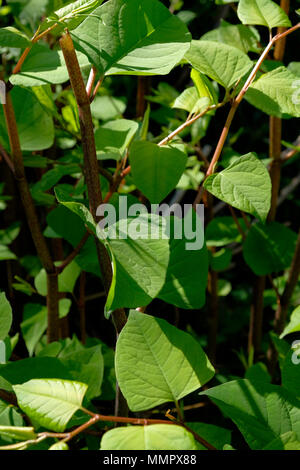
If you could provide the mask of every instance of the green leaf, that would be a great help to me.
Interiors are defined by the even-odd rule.
[[[264,74],[250,86],[246,94],[246,98],[248,102],[265,113],[274,116],[281,118],[294,117],[300,117],[299,77],[285,67],[278,67],[272,71]]]
[[[271,0],[240,0],[238,7],[238,16],[243,24],[254,25],[260,25],[268,27],[270,29],[280,26],[287,27],[291,26],[291,23],[287,15],[280,6]]]
[[[20,408],[32,419],[48,429],[58,432],[63,432],[72,416],[81,406],[83,398],[88,386],[79,382],[53,379],[34,379],[21,385],[17,385],[13,386]]]
[[[251,382],[262,381],[268,383],[270,383],[271,379],[266,366],[265,364],[261,362],[257,362],[248,368],[246,372],[245,377],[247,379]]]
[[[47,308],[44,306],[39,304],[35,304],[27,303],[24,308],[23,321],[20,326],[24,340],[30,356],[32,356],[35,350],[36,346],[44,334],[47,328]],[[64,298],[59,300],[59,317],[64,318],[68,313],[71,306],[71,300]]]
[[[166,274],[169,261],[170,248],[162,219],[154,214],[143,214],[133,219],[123,219],[112,225],[106,230],[108,247],[112,258],[113,266],[113,279],[106,305],[106,316],[109,316],[110,312],[118,308],[127,307],[135,308],[139,306],[148,305],[152,299],[156,297],[162,288],[166,278]],[[128,237],[122,240],[121,236]]]
[[[48,191],[61,180],[64,176],[69,175],[77,174],[81,172],[79,165],[73,163],[70,164],[62,165],[56,165],[48,171],[44,173],[38,183],[34,184],[34,188],[37,188],[42,191]]]
[[[96,147],[97,153],[97,157],[101,159],[114,159],[118,160],[123,157],[126,149],[132,140],[138,129],[138,123],[134,121],[121,119],[106,123],[95,131],[95,137]]]
[[[55,32],[59,32],[67,26],[69,31],[79,26],[82,22],[84,18],[94,11],[93,10],[103,2],[103,0],[77,0],[74,2],[67,2],[67,5],[63,6],[50,15],[42,24],[40,28],[40,32],[45,30],[54,24],[58,21],[59,25],[55,30]]]
[[[234,242],[241,242],[242,238],[234,221],[232,217],[226,216],[217,217],[208,223],[205,234],[207,246],[211,246],[218,247],[224,246]],[[244,220],[240,217],[238,220],[244,231],[246,229]]]
[[[241,24],[233,25],[222,19],[220,26],[216,29],[210,31],[202,36],[200,40],[214,41],[236,47],[242,51],[247,54],[249,51],[254,52],[259,52],[260,50],[258,44],[260,41],[260,36],[255,28],[250,28]]]
[[[21,329],[24,340],[30,356],[32,356],[36,345],[44,333],[47,327],[47,309],[45,306],[37,304],[31,304],[29,303],[25,305],[24,311],[24,315],[25,319],[21,324]]]
[[[218,279],[218,283],[217,285],[218,289],[217,293],[219,297],[226,297],[231,292],[232,288],[232,286],[230,282],[224,279]]]
[[[229,444],[225,444],[222,450],[226,451],[229,450],[236,450],[234,447]]]
[[[91,103],[91,111],[94,118],[99,119],[105,121],[109,121],[114,118],[119,117],[120,118],[126,109],[126,104],[123,99],[118,98],[110,96],[96,96],[95,100]]]
[[[168,74],[173,67],[181,60],[190,45],[191,36],[184,23],[170,13],[166,7],[156,0],[109,0],[93,12],[72,34],[74,40],[77,47],[88,56],[92,63],[97,67],[101,74],[109,75],[116,74],[143,75]]]
[[[271,182],[269,174],[266,168],[260,160],[252,153],[248,153],[237,160],[224,170],[217,174],[213,174],[206,179],[203,186],[212,194],[227,203],[236,208],[251,214],[259,218],[264,222],[270,209],[271,197]]]
[[[100,345],[98,345],[93,347],[80,350],[76,352],[72,352],[64,356],[61,360],[62,364],[66,367],[74,379],[80,382],[87,384],[88,388],[85,396],[88,400],[99,396],[101,392],[101,386],[103,378],[104,363]]]
[[[210,265],[211,265],[212,270],[217,271],[217,272],[225,270],[230,264],[232,257],[232,251],[228,249],[222,249],[213,253],[211,253]]]
[[[7,345],[5,341],[1,340],[0,341],[0,364],[5,364],[7,361]]]
[[[17,85],[29,87],[38,86],[49,84],[59,84],[69,81],[69,75],[64,59],[63,54],[61,51],[50,50],[48,47],[37,45],[33,47],[28,55],[20,73],[12,75],[10,80],[13,85]],[[87,58],[84,54],[77,52],[77,55],[80,67],[84,70],[91,67]]]
[[[193,39],[191,47],[185,55],[185,57],[192,66],[195,69],[207,75],[225,88],[228,89],[232,88],[252,67],[252,62],[246,54],[234,47],[225,44],[221,44],[214,41],[194,40]]]
[[[4,365],[0,365],[0,377],[2,377],[8,382],[13,385],[20,384],[28,381],[31,379],[40,379],[44,378],[47,372],[47,378],[72,379],[71,375],[59,359],[52,357],[34,357],[11,362]]]
[[[183,109],[191,113],[198,113],[208,108],[210,104],[210,99],[207,97],[202,97],[200,98],[196,87],[188,87],[177,97],[172,107],[174,108]]]
[[[49,226],[53,229],[56,234],[63,238],[70,243],[73,247],[77,246],[80,241],[86,233],[86,229],[80,218],[74,213],[62,204],[60,204],[47,215],[47,222]]]
[[[20,232],[21,227],[19,222],[14,222],[14,223],[5,229],[1,229],[0,232],[0,243],[6,245],[8,245],[12,243],[18,236]]]
[[[299,440],[300,437],[300,401],[281,387],[260,382],[251,383],[247,379],[228,382],[201,393],[207,395],[222,411],[225,415],[230,417],[240,430],[251,449],[258,450],[262,449],[279,436],[287,432],[292,431],[296,433]]]
[[[134,183],[152,203],[160,203],[175,187],[184,171],[187,160],[187,155],[176,148],[171,146],[164,146],[160,147],[157,145],[148,141],[139,141],[132,144],[130,155],[131,170]]]
[[[4,426],[0,425],[0,436],[6,438],[8,438],[20,441],[24,441],[34,439],[37,437],[33,427],[26,427],[8,426]]]
[[[84,246],[80,251],[80,253],[76,256],[75,261],[81,269],[86,272],[91,273],[99,277],[102,277],[102,275],[99,264],[97,253],[96,241],[91,237],[87,241]]]
[[[180,426],[165,424],[153,424],[155,425],[143,426],[135,426],[116,428],[105,433],[101,441],[101,450],[195,450],[197,449],[195,441],[192,434],[182,427]]]
[[[49,148],[53,144],[54,138],[54,127],[52,119],[39,102],[32,91],[19,87],[15,86],[10,93],[13,103],[22,150],[35,151]],[[1,106],[0,111],[0,140],[5,147],[9,149],[9,145],[4,114]]]
[[[22,427],[24,424],[23,419],[20,414],[16,411],[16,409],[9,404],[1,400],[0,401],[0,425],[12,428],[18,427]],[[3,434],[0,437],[0,445],[4,445],[5,444],[10,443],[14,440],[13,439],[6,437],[5,438]]]
[[[57,187],[55,190],[58,200],[61,204],[46,217],[50,227],[58,234],[72,244],[74,248],[76,247],[86,233],[84,222],[92,233],[96,234],[96,225],[91,214],[84,204],[73,201],[64,191]],[[75,259],[76,264],[83,270],[94,274],[101,278],[101,274],[98,260],[95,240],[91,236],[86,242]]]
[[[200,98],[209,98],[210,103],[218,104],[218,98],[216,90],[212,83],[205,75],[198,71],[192,68],[191,73],[191,78],[198,92]]]
[[[7,260],[12,260],[17,259],[16,255],[5,245],[0,244],[0,261]]]
[[[278,354],[278,360],[281,371],[286,357],[290,351],[290,346],[288,342],[283,339],[280,339],[272,330],[269,334],[269,335],[274,346]]]
[[[300,306],[298,306],[293,312],[291,315],[290,320],[288,324],[285,328],[283,332],[280,336],[280,338],[282,338],[291,333],[298,332],[300,331]]]
[[[61,450],[69,450],[69,447],[67,443],[63,442],[58,442],[54,444],[47,450],[56,450],[54,451]]]
[[[194,431],[208,442],[219,450],[223,450],[224,445],[231,443],[231,431],[218,426],[213,425],[205,423],[189,422],[188,421],[187,425],[190,429]],[[207,450],[204,446],[197,441],[196,444],[198,450]]]
[[[296,340],[291,349],[285,358],[281,368],[282,378],[282,386],[286,388],[290,392],[292,393],[300,399],[300,376],[299,372],[300,358],[300,341]]]
[[[136,311],[131,311],[128,320],[119,337],[116,349],[116,370],[117,380],[131,410],[135,412],[146,410],[170,401],[176,401],[193,392],[210,380],[214,374],[214,370],[207,357],[199,344],[193,337],[162,320]]]
[[[300,78],[300,62],[290,62],[287,68],[295,75],[299,78]]]
[[[170,229],[171,227],[170,242],[170,258],[164,285],[157,297],[180,308],[189,309],[197,309],[202,307],[205,303],[208,274],[208,254],[203,235],[203,245],[197,246],[195,241],[194,249],[187,249],[186,245],[192,241],[188,241],[184,233],[184,227],[192,215],[195,224],[196,213],[192,210],[183,220],[171,218]],[[179,239],[174,238],[174,229],[179,226],[182,231],[183,236]],[[201,237],[202,225],[194,228],[199,242]]]
[[[9,3],[13,6],[17,7],[18,17],[21,23],[25,24],[30,25],[32,30],[35,26],[36,22],[38,22],[42,16],[46,14],[47,8],[49,1],[47,0],[29,0],[18,2],[13,1],[15,0],[9,0],[5,3]],[[21,12],[20,9],[20,2],[21,4]]]
[[[8,301],[4,292],[3,292],[1,293],[0,294],[0,340],[4,340],[8,334],[10,330],[12,322],[12,310],[9,302]]]
[[[277,438],[271,442],[265,447],[261,450],[300,450],[300,441],[296,433],[292,432],[288,432],[281,435]]]
[[[13,27],[5,27],[0,29],[0,47],[25,48],[29,46],[30,46],[30,41],[25,34]]]
[[[236,3],[240,0],[215,0],[215,4],[220,5],[225,5],[231,3]]]
[[[243,250],[243,255],[246,262],[257,276],[261,276],[278,272],[290,266],[293,256],[296,244],[297,236],[294,232],[287,227],[277,222],[273,222],[267,225],[257,224],[253,225],[250,230],[244,243]]]
[[[73,212],[82,219],[92,233],[96,235],[96,225],[92,216],[92,215],[84,204],[75,201],[62,189],[57,187],[55,190],[55,194],[58,201],[60,203]]]
[[[72,294],[78,277],[80,273],[80,269],[76,262],[72,261],[69,265],[68,264],[62,273],[58,275],[58,288],[59,292],[66,293],[68,292]],[[39,294],[43,296],[47,296],[47,275],[45,269],[42,269],[36,277],[34,281],[35,287]]]

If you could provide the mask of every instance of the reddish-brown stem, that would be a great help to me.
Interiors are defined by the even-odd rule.
[[[71,83],[77,103],[78,107],[84,158],[85,175],[90,205],[90,210],[95,221],[97,209],[103,202],[98,167],[92,117],[90,105],[90,100],[87,94],[74,46],[72,39],[68,31],[66,31],[60,40],[60,44],[63,52]],[[108,292],[111,284],[112,274],[111,262],[108,254],[102,243],[95,239],[100,267],[103,274],[105,291]],[[113,311],[112,318],[119,333],[127,320],[124,310]]]
[[[239,103],[236,99],[231,106],[231,107],[219,140],[214,154],[206,174],[206,176],[210,176],[214,171],[222,151],[225,143],[234,117],[238,107]]]
[[[1,144],[0,145],[0,154],[3,158],[8,166],[12,172],[13,173],[15,172],[14,167],[14,166],[10,157],[7,153],[5,149],[3,148]]]
[[[167,144],[172,140],[185,129],[191,125],[210,111],[220,108],[222,106],[224,106],[225,102],[223,104],[223,102],[216,105],[212,105],[207,108],[203,111],[194,116],[186,121],[176,129],[158,143],[159,147]]]
[[[31,41],[31,45],[26,48],[22,54],[17,64],[13,70],[12,74],[16,74],[20,72],[23,64],[29,53],[33,45],[41,39],[51,31],[58,26],[58,23],[56,23],[50,27],[40,34],[34,35]]]
[[[58,273],[60,273],[73,261],[85,244],[90,235],[88,232],[83,236],[83,237],[78,244],[65,260],[60,264],[57,268]]]
[[[137,95],[136,116],[138,118],[140,118],[144,116],[146,109],[147,106],[146,95],[150,93],[151,85],[151,81],[150,77],[142,77],[142,76],[137,79],[138,84]]]
[[[165,416],[169,418],[171,422],[170,424],[180,425],[182,426],[190,432],[194,437],[197,442],[201,443],[203,446],[209,450],[217,450],[214,446],[209,443],[195,432],[184,423],[182,422],[178,422],[175,417],[171,415],[170,410],[168,410],[165,415]],[[174,410],[177,411],[177,408]]]
[[[270,137],[269,154],[272,161],[270,167],[270,174],[272,185],[271,208],[268,217],[268,221],[274,221],[276,216],[277,204],[278,196],[280,187],[281,173],[281,167],[282,163],[281,158],[282,120],[274,116],[270,116]],[[276,42],[274,50],[274,59],[281,62],[283,61],[286,44],[286,36],[284,38]],[[290,0],[281,0],[281,7],[288,15],[290,6]],[[281,27],[277,29],[279,35],[285,32],[286,28]]]
[[[300,153],[300,149],[291,149],[291,150],[287,152],[282,156],[281,157],[282,163],[284,163],[295,156],[295,155]]]
[[[286,37],[284,37],[284,38],[278,41],[275,46],[274,53],[274,59],[280,61],[282,61],[285,53],[286,43]],[[280,7],[284,10],[287,15],[289,15],[290,9],[290,0],[281,0],[280,5]],[[287,29],[286,27],[279,27],[277,33],[280,34],[284,33]]]
[[[191,118],[186,121],[158,143],[158,146],[162,146],[167,144],[172,140],[185,129],[191,125],[206,114],[208,112],[212,110],[217,109],[223,106],[224,106],[225,102],[222,102],[217,105],[213,105],[209,107],[200,113]],[[129,166],[121,172],[121,177],[123,178],[129,174],[131,170],[131,166]]]
[[[87,93],[80,68],[72,39],[67,30],[60,40],[60,44],[62,49],[78,108],[85,168],[85,175],[90,205],[90,210],[96,223],[96,217],[97,209],[103,202],[99,175],[93,124],[91,110],[91,101]],[[103,244],[95,237],[95,241],[98,259],[101,271],[103,275],[104,287],[107,295],[110,288],[112,277],[112,270],[110,258]],[[117,335],[119,334],[126,323],[127,319],[125,312],[122,308],[111,313]],[[126,413],[127,403],[124,407],[124,413]]]
[[[188,426],[184,423],[182,423],[182,425],[185,429],[191,433],[197,442],[198,442],[206,448],[206,449],[211,450],[217,450],[217,448],[215,447],[207,441],[194,431]]]
[[[6,94],[6,102],[3,106],[10,145],[13,164],[15,171],[15,175],[22,203],[26,214],[26,218],[37,253],[47,274],[47,280],[48,290],[47,294],[48,322],[47,337],[49,342],[57,340],[59,331],[58,302],[58,277],[57,272],[41,229],[36,211],[29,188],[24,169],[23,160],[16,120],[12,101],[9,91]]]
[[[14,68],[12,73],[15,74],[19,73],[23,64],[29,53],[32,47],[32,46],[28,47],[23,51],[23,52],[17,64]]]
[[[116,391],[115,402],[115,406],[114,410],[115,416],[119,416],[128,417],[129,410],[128,407],[127,402],[119,386],[118,382],[116,382]],[[125,421],[122,422],[125,424]]]
[[[236,225],[238,230],[241,235],[243,240],[245,240],[246,237],[241,225],[232,206],[228,205],[230,211],[233,219]]]
[[[92,66],[88,80],[86,88],[86,91],[89,98],[91,97],[92,92],[94,84],[96,77],[97,71],[95,67],[96,66]]]
[[[102,198],[100,182],[98,172],[98,163],[97,159],[93,125],[89,99],[86,90],[72,39],[69,32],[65,32],[60,40],[60,44],[62,49],[69,75],[73,91],[77,102],[79,114],[82,142],[84,157],[84,164],[85,174],[89,197],[90,205],[90,210],[95,220],[96,218],[96,212],[99,205],[103,202]]]
[[[252,228],[251,227],[251,223],[250,223],[248,218],[242,210],[241,213],[241,214],[247,228],[248,229]]]
[[[279,305],[281,300],[280,292],[279,291],[273,280],[272,276],[270,274],[267,276],[270,283],[275,293],[277,302],[277,305]]]
[[[84,430],[88,427],[87,424],[90,423],[89,427],[99,421],[108,421],[116,423],[130,424],[137,425],[144,425],[142,426],[157,424],[165,424],[182,426],[190,432],[198,442],[199,442],[206,448],[210,450],[217,450],[213,445],[209,443],[186,425],[186,424],[182,422],[178,422],[175,418],[168,413],[165,414],[170,420],[151,419],[133,418],[114,416],[95,415],[88,410],[83,410],[92,417],[84,426]],[[71,438],[75,436],[73,434]],[[76,436],[78,433],[76,431]]]
[[[12,404],[13,406],[17,406],[18,404],[16,396],[14,393],[6,391],[7,390],[0,389],[0,398],[8,403]]]
[[[103,77],[99,79],[95,87],[92,95],[90,99],[90,102],[91,104],[94,100],[97,94],[99,89],[101,86],[103,81]]]
[[[207,406],[208,402],[200,402],[198,403],[184,406],[183,409],[185,411],[189,411]],[[172,412],[176,412],[176,408],[174,408],[173,407]]]
[[[262,54],[256,64],[243,87],[237,96],[233,101],[228,115],[223,129],[221,134],[214,154],[207,172],[206,177],[214,173],[215,168],[223,149],[225,143],[234,117],[236,113],[237,109],[244,97],[248,89],[254,80],[262,64],[267,57],[270,51],[276,42],[284,38],[293,32],[300,28],[300,22],[298,24],[287,30],[282,33],[278,34],[273,38],[270,41]],[[202,186],[199,187],[199,194],[201,191],[201,197],[197,196],[197,203],[199,203],[203,194]]]

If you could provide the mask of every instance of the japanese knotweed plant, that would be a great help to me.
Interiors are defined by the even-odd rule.
[[[0,295],[0,442],[3,449],[41,449],[68,450],[75,440],[84,449],[121,450],[211,450],[231,448],[231,430],[193,417],[189,411],[213,402],[239,429],[237,442],[251,449],[300,449],[300,401],[299,342],[295,339],[292,349],[285,338],[300,332],[299,302],[300,238],[285,222],[276,221],[277,206],[294,188],[286,187],[280,195],[280,181],[299,153],[299,137],[295,133],[293,145],[282,139],[282,121],[300,118],[300,67],[297,58],[285,66],[286,41],[298,43],[300,24],[290,1],[244,0],[232,3],[232,23],[222,20],[218,27],[207,32],[205,22],[192,11],[182,9],[181,3],[152,0],[79,0],[73,3],[57,0],[38,8],[17,0],[0,10],[5,26],[0,29],[0,46],[2,53],[0,131],[1,170],[0,201],[6,228],[0,231],[0,256],[8,281]],[[239,299],[242,306],[234,333],[243,330],[251,309],[247,353],[238,353],[247,374],[228,381],[235,373],[221,368],[216,355],[217,339],[227,334],[219,326],[219,309],[225,318]],[[244,154],[233,149],[242,130],[231,132],[242,112],[256,113],[263,128],[269,125],[269,159],[254,147],[251,138],[243,142]],[[99,304],[92,321],[96,325],[103,316],[115,326],[117,337],[115,352],[99,339],[87,335],[86,316],[89,312],[88,301],[98,299]],[[140,214],[135,204],[179,203],[185,195],[192,196],[193,207],[181,220],[175,215]],[[202,202],[205,206],[204,244],[187,250],[192,238],[182,229],[197,218],[196,211]],[[197,316],[200,310],[209,337],[199,337],[185,319],[189,309]],[[247,269],[252,272],[252,301],[246,288],[247,311],[242,300],[240,281]],[[268,299],[274,314],[269,338],[264,336],[264,307]],[[140,234],[154,229],[154,237],[121,236],[125,225],[134,223]],[[114,224],[103,225],[103,202],[117,209]],[[69,333],[76,306],[79,312],[80,341]],[[36,253],[18,245],[20,229],[25,241],[28,227]],[[115,413],[99,414],[99,408],[115,399]],[[161,316],[173,305],[176,315],[175,326]],[[17,360],[11,351],[26,346],[29,357]],[[164,220],[182,230],[162,235]],[[197,39],[193,39],[187,24],[197,24]],[[120,203],[125,197],[128,211],[122,215]],[[225,274],[233,265],[235,274],[228,280]],[[237,263],[232,260],[241,250],[244,256]],[[16,295],[22,299],[22,320]],[[196,392],[206,385],[195,403]],[[227,308],[220,299],[228,296]],[[113,427],[113,422],[131,426]],[[93,426],[93,436],[84,433]],[[203,227],[196,224],[198,237]],[[157,79],[168,75],[163,83]]]

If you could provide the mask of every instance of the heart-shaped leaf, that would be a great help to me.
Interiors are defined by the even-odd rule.
[[[193,435],[181,426],[170,425],[166,424],[153,424],[155,425],[143,426],[133,426],[113,429],[105,433],[101,441],[101,450],[185,450],[196,450],[197,448]]]
[[[208,382],[214,376],[214,370],[199,343],[193,337],[171,325],[164,320],[131,310],[128,320],[119,337],[116,349],[116,373],[118,382],[131,410],[136,412],[149,409],[166,402],[179,400]]]
[[[252,66],[252,62],[246,54],[235,47],[213,41],[199,40],[193,40],[191,47],[185,56],[185,57],[195,69],[211,78],[227,89],[229,89],[250,70]]]
[[[266,168],[263,164],[252,152],[239,158],[227,168],[219,173],[209,176],[204,183],[204,186],[210,193],[234,207],[258,217],[260,220],[265,221],[270,209],[271,193],[271,182],[269,174]]]
[[[72,34],[76,47],[88,56],[92,63],[97,67],[101,74],[109,75],[114,74],[144,75],[167,74],[182,58],[190,46],[191,36],[183,22],[178,18],[170,13],[168,9],[160,2],[156,0],[109,0],[93,12]]]
[[[240,0],[238,7],[238,15],[243,24],[254,25],[260,25],[268,27],[270,29],[279,26],[288,27],[292,25],[287,15],[281,7],[277,4],[271,0]]]
[[[148,141],[133,142],[130,153],[130,157],[131,169],[134,183],[152,203],[159,203],[174,189],[180,178],[185,168],[187,157],[183,152],[174,147],[168,146],[159,146]]]
[[[83,398],[87,389],[87,385],[79,382],[65,380],[51,379],[34,379],[21,385],[12,386],[16,394],[19,406],[29,417],[42,426],[57,432],[63,432],[68,422],[76,411],[81,408]]]

